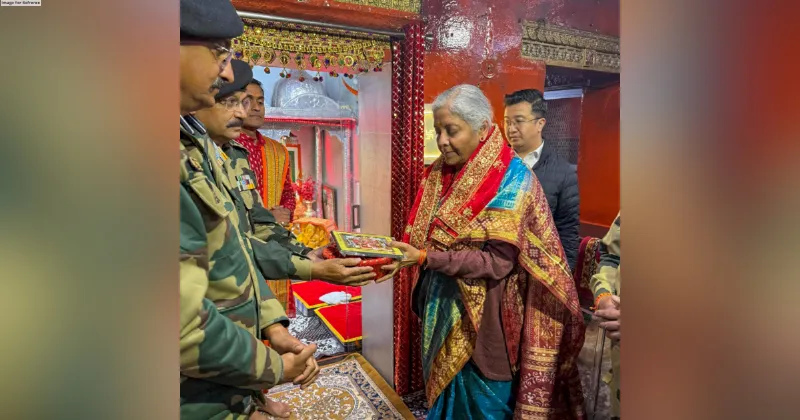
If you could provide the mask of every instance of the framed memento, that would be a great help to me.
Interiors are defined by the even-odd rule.
[[[357,204],[352,206],[352,214],[351,218],[352,222],[352,228],[355,229],[359,229],[361,228],[360,219],[360,206],[361,205]]]
[[[391,247],[392,238],[387,236],[374,235],[334,231],[332,234],[333,239],[340,253],[345,256],[350,257],[360,256],[363,257],[386,257],[394,259],[403,259],[403,254],[399,249]]]
[[[332,187],[323,183],[322,188],[322,205],[323,213],[322,218],[336,222],[337,220],[337,211],[336,190]]]
[[[288,152],[289,176],[293,184],[302,176],[301,155],[301,149],[300,144],[287,144],[286,147]]]

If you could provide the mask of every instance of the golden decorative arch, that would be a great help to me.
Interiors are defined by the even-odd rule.
[[[421,0],[333,0],[339,3],[346,3],[364,6],[378,7],[388,9],[411,13],[419,14],[421,7]]]
[[[620,73],[620,46],[618,37],[613,37],[551,24],[543,21],[523,21],[522,52],[523,57],[544,62],[549,65],[591,70],[614,73]]]

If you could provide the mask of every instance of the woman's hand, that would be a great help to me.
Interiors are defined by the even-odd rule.
[[[389,246],[400,249],[404,255],[404,260],[408,260],[419,261],[420,251],[414,247],[408,244],[402,242],[392,241]]]
[[[395,241],[391,241],[390,246],[400,249],[404,255],[403,262],[412,261],[416,263],[419,259],[420,255],[420,251],[414,247],[406,243]],[[395,263],[381,267],[383,271],[389,272],[389,274],[376,280],[375,283],[380,283],[393,277],[396,273],[400,264],[399,262],[395,262]]]

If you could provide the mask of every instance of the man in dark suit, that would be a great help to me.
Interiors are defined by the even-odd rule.
[[[551,145],[542,138],[542,132],[546,123],[547,104],[541,91],[534,89],[524,89],[505,96],[504,128],[507,139],[518,155],[535,174],[543,188],[571,270],[574,270],[580,241],[579,236],[579,194],[576,170],[563,158],[558,155]]]

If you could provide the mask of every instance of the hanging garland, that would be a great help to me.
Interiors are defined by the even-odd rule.
[[[246,61],[252,66],[258,65],[264,66],[266,74],[270,72],[269,66],[275,62],[282,68],[281,77],[291,78],[291,71],[286,67],[291,63],[301,72],[307,68],[317,70],[313,80],[320,83],[323,79],[320,70],[325,66],[330,77],[338,77],[341,73],[343,77],[352,79],[356,73],[381,72],[386,50],[390,48],[389,37],[356,33],[339,30],[324,30],[302,25],[280,24],[273,22],[244,19],[245,27],[243,35],[233,40],[233,49],[237,58]],[[298,80],[302,82],[306,79],[301,76]]]
[[[348,85],[346,81],[342,80],[342,82],[346,89],[352,94],[357,97],[358,95],[358,90],[355,89]]]

